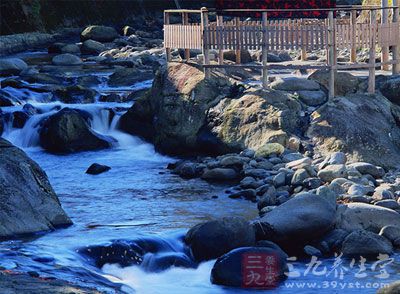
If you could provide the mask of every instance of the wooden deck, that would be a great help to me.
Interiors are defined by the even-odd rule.
[[[263,73],[263,86],[267,87],[268,67],[277,67],[269,64],[266,58],[268,51],[295,50],[301,50],[303,60],[307,60],[307,52],[319,50],[327,50],[327,64],[323,66],[317,66],[307,63],[306,68],[327,68],[331,70],[330,96],[334,96],[334,71],[338,70],[359,69],[369,69],[369,93],[375,93],[375,68],[379,66],[386,70],[392,69],[393,74],[400,73],[400,28],[398,0],[394,0],[394,7],[387,6],[387,0],[382,0],[383,7],[350,7],[329,9],[329,17],[325,19],[294,19],[268,20],[268,10],[261,11],[263,16],[262,20],[244,20],[238,17],[225,17],[218,15],[214,16],[214,21],[210,21],[211,12],[204,8],[199,11],[181,10],[175,10],[165,11],[164,39],[168,62],[171,60],[171,48],[180,48],[185,49],[185,58],[190,59],[190,49],[202,49],[206,76],[211,68],[222,68],[233,65],[224,64],[223,55],[223,50],[236,50],[237,66],[260,68]],[[240,50],[261,50],[263,54],[263,61],[258,65],[251,65],[241,64],[240,55]],[[337,50],[349,49],[351,53],[351,63],[344,65],[337,65]],[[370,63],[356,63],[356,52],[361,49],[369,50]],[[209,50],[218,50],[219,65],[210,64]],[[170,24],[171,13],[179,13],[182,17],[182,23]],[[189,23],[189,15],[192,13],[201,14],[201,23]],[[381,49],[381,63],[375,63],[377,49]],[[369,15],[369,19],[360,21],[358,17],[361,13]],[[392,59],[390,59],[389,48],[392,52]]]

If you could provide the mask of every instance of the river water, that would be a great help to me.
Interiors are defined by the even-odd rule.
[[[36,271],[43,277],[53,277],[63,279],[86,286],[94,286],[105,292],[148,293],[245,293],[249,291],[230,289],[213,285],[210,281],[210,271],[215,261],[203,263],[194,269],[174,268],[155,273],[138,266],[124,268],[107,264],[100,269],[93,266],[83,257],[77,253],[77,249],[90,245],[105,244],[117,239],[134,240],[144,238],[149,238],[161,244],[162,252],[156,254],[180,253],[184,251],[182,237],[188,229],[197,223],[224,216],[243,216],[251,220],[257,216],[256,205],[247,201],[229,199],[224,192],[226,187],[209,184],[200,180],[183,180],[167,171],[166,166],[177,159],[158,154],[152,145],[117,130],[119,116],[133,103],[102,103],[66,105],[56,101],[49,101],[47,94],[24,89],[7,88],[2,90],[20,98],[22,105],[2,108],[5,113],[20,110],[25,103],[30,103],[42,111],[28,120],[23,129],[12,128],[11,122],[7,123],[3,136],[21,148],[45,170],[65,210],[74,222],[74,226],[26,239],[0,242],[0,266],[16,271]],[[335,268],[335,258],[325,259],[319,266],[312,268],[309,260],[293,261],[292,273],[298,272],[298,276],[291,278],[277,289],[276,293],[291,293],[295,291],[302,293],[375,293],[378,285],[399,279],[400,259],[398,253],[389,265],[371,270],[373,262],[366,263],[367,278],[354,278],[360,269],[360,263],[355,263],[351,269],[349,260]],[[91,114],[92,128],[97,132],[114,137],[118,142],[112,149],[66,155],[55,155],[44,152],[39,146],[38,123],[61,108],[67,107],[85,110]],[[106,83],[109,73],[94,73],[90,74],[104,78],[105,82],[94,89],[104,94],[112,92],[123,94],[131,91],[150,87],[152,81],[147,81],[123,88],[109,88]],[[94,162],[107,165],[112,168],[109,172],[95,176],[85,174],[86,169]],[[385,269],[389,276],[386,280],[375,276]],[[117,107],[119,111],[111,120],[109,110]],[[349,284],[360,282],[359,288]],[[146,256],[149,260],[155,256]],[[29,85],[39,87],[43,85]]]

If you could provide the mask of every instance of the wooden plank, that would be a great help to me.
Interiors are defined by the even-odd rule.
[[[381,0],[383,10],[382,11],[382,16],[381,21],[382,25],[386,25],[389,21],[389,11],[386,7],[390,6],[389,5],[389,1],[387,0]],[[382,62],[385,62],[389,60],[389,47],[385,45],[386,46],[382,46],[381,57]],[[383,65],[382,68],[382,70],[387,71],[389,70],[389,66],[387,65]],[[386,33],[386,29],[382,32],[385,34]]]
[[[168,44],[170,43],[170,39],[169,39],[171,34],[170,33],[170,29],[168,25],[170,24],[170,16],[168,12],[165,12],[164,15],[164,22],[166,26],[165,25],[164,32],[164,39]],[[172,58],[171,51],[171,47],[170,49],[167,45],[166,48],[166,58],[167,62],[170,62]]]

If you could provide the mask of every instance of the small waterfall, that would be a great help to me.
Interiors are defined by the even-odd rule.
[[[43,114],[37,114],[29,118],[22,129],[12,127],[12,120],[10,120],[6,123],[4,132],[2,136],[9,141],[15,145],[22,148],[36,147],[39,146],[39,139],[40,123],[49,116],[57,112],[55,111],[51,111]]]

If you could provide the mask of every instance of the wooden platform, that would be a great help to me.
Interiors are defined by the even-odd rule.
[[[327,69],[331,70],[329,96],[334,97],[334,71],[364,69],[368,70],[369,82],[369,93],[375,93],[375,72],[377,65],[384,70],[391,70],[393,74],[400,73],[400,28],[398,0],[393,1],[394,6],[388,7],[388,0],[382,0],[382,7],[366,7],[362,6],[352,7],[340,7],[333,9],[322,9],[330,16],[326,19],[293,19],[269,20],[268,15],[272,10],[256,11],[262,14],[262,20],[256,19],[244,19],[237,17],[225,17],[205,8],[199,10],[165,10],[164,41],[168,61],[171,61],[171,48],[180,48],[185,49],[185,59],[190,59],[190,49],[201,49],[204,57],[204,69],[207,76],[212,68],[222,68],[238,66],[261,69],[263,78],[263,86],[268,87],[268,70],[275,69]],[[272,64],[268,62],[267,56],[269,51],[281,51],[284,50],[301,50],[302,61],[307,61],[307,53],[319,50],[326,50],[327,62],[321,65],[308,62],[300,65],[291,63],[287,64]],[[257,50],[262,51],[262,62],[258,64],[242,64],[240,50]],[[349,64],[340,65],[337,61],[337,52],[348,48],[351,56]],[[234,50],[236,54],[236,65],[228,65],[223,62],[223,50]],[[362,49],[369,51],[369,64],[362,64],[356,63],[357,51]],[[219,65],[210,64],[209,50],[218,50]],[[171,24],[170,16],[173,12],[181,15],[182,22]],[[200,14],[201,23],[189,23],[189,14]],[[381,54],[381,63],[376,62],[377,52],[380,48]],[[358,17],[361,13],[369,15],[367,19]],[[392,52],[392,60],[389,56],[390,48]],[[209,18],[214,13],[215,17]]]

